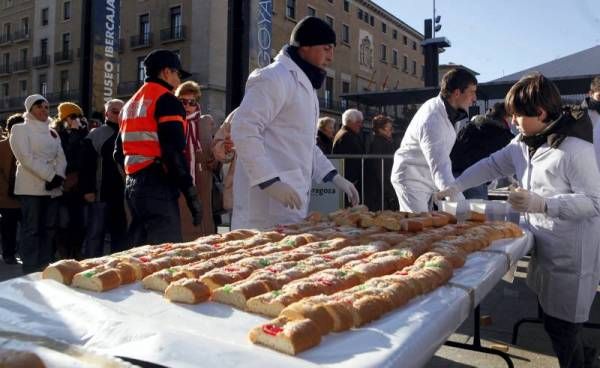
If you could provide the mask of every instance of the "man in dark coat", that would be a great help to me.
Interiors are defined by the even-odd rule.
[[[372,159],[366,160],[365,168],[365,202],[371,211],[386,210],[398,210],[398,204],[396,195],[390,180],[391,173],[393,162],[393,158],[383,160],[379,159]],[[373,137],[371,143],[368,148],[368,154],[379,155],[393,155],[398,147],[394,142],[392,138],[393,130],[393,123],[391,119],[383,115],[378,115],[373,118]],[[382,160],[384,164],[382,172]],[[382,192],[382,184],[383,186],[383,195]],[[382,206],[382,198],[383,200],[383,209]]]
[[[363,121],[363,116],[361,112],[355,109],[347,109],[342,116],[342,127],[335,136],[333,143],[332,154],[348,154],[361,155],[365,153],[364,143],[360,133]],[[346,179],[353,183],[360,194],[362,199],[361,163],[361,159],[345,159],[344,174]],[[346,199],[346,207],[350,204]]]

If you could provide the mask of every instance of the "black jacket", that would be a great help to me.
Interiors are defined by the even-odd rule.
[[[365,153],[364,143],[360,135],[353,132],[344,126],[337,133],[334,139],[332,151],[333,154],[354,154],[361,155]],[[354,183],[360,194],[361,166],[361,159],[347,159],[345,162],[345,178]]]
[[[397,210],[397,201],[395,193],[390,180],[391,172],[393,164],[393,159],[384,159],[383,176],[381,170],[381,159],[371,159],[366,161],[365,186],[365,202],[371,211],[375,211],[382,210],[381,205],[381,186],[383,180],[384,190],[384,209]],[[369,148],[368,154],[389,155],[393,155],[397,148],[393,140],[389,140],[378,134],[374,135]]]
[[[328,137],[321,131],[319,129],[316,141],[317,145],[322,151],[323,153],[327,155],[332,153],[333,141]]]
[[[450,156],[452,163],[452,168],[455,175],[459,175],[466,169],[480,160],[487,157],[507,145],[514,137],[504,122],[498,121],[486,116],[480,115],[472,121],[468,123],[458,132],[456,141],[451,152]]]

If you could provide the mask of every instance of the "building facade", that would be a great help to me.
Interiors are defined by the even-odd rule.
[[[325,114],[339,116],[346,107],[338,96],[346,93],[423,87],[423,59],[420,43],[424,36],[370,0],[273,0],[271,56],[275,56],[288,41],[292,29],[299,20],[308,15],[318,16],[330,23],[336,32],[338,38],[334,61],[327,71],[327,78],[319,93],[322,109]],[[184,67],[193,73],[192,79],[203,85],[202,111],[213,115],[219,123],[225,116],[228,0],[121,0],[119,48],[120,69],[117,96],[126,100],[140,86],[144,78],[143,57],[154,48],[165,48],[177,52]],[[24,97],[33,93],[41,93],[47,96],[52,106],[67,100],[78,102],[80,97],[82,14],[81,0],[0,0],[0,121],[13,112],[22,111]]]

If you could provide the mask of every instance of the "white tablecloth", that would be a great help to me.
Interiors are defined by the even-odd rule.
[[[414,299],[407,305],[362,328],[325,336],[319,346],[292,357],[253,344],[247,339],[248,330],[268,319],[224,305],[210,302],[192,306],[170,303],[157,293],[145,290],[137,283],[104,293],[88,292],[71,288],[50,280],[41,280],[39,274],[13,279],[0,283],[0,329],[39,335],[113,355],[130,357],[173,367],[269,367],[273,366],[290,368],[323,365],[338,367],[418,367],[424,365],[441,345],[465,320],[474,306],[478,304],[509,269],[507,259],[514,263],[529,250],[533,242],[532,234],[528,233],[519,239],[496,241],[489,249],[493,252],[478,252],[470,255],[464,267],[456,271],[449,285]]]

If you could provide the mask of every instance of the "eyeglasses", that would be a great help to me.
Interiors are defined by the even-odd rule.
[[[195,99],[190,99],[180,98],[180,100],[184,106],[189,106],[193,107],[197,106],[198,103],[197,102]]]
[[[120,112],[120,110],[118,109],[110,109],[112,110],[108,110],[113,114],[114,114],[118,115]]]

